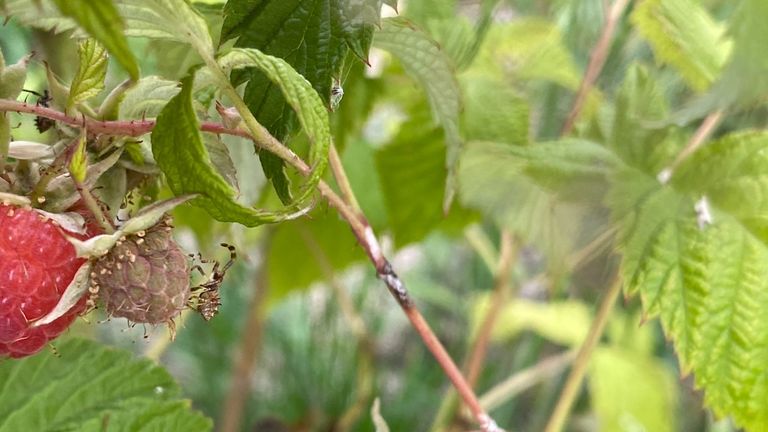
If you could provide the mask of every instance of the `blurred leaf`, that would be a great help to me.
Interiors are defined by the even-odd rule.
[[[512,82],[532,80],[543,80],[553,82],[571,90],[577,90],[581,75],[577,70],[569,53],[563,44],[561,33],[553,23],[539,18],[525,18],[506,24],[493,26],[488,33],[476,60],[469,70],[482,74],[486,74],[498,79],[504,79]]]
[[[723,98],[720,102],[720,107],[733,102],[740,104],[748,104],[759,100],[765,97],[768,90],[768,59],[765,42],[768,38],[768,28],[764,25],[768,18],[768,2],[760,0],[743,0],[738,9],[730,19],[728,33],[733,37],[734,45],[731,55],[718,83],[713,89],[714,94]]]
[[[102,432],[107,424],[110,431],[160,430],[165,431],[212,431],[212,421],[189,409],[189,401],[178,400],[179,389],[169,374],[149,361],[134,359],[129,353],[105,348],[93,342],[82,340],[70,340],[59,344],[60,357],[51,352],[46,352],[20,360],[0,362],[0,380],[4,383],[0,398],[0,432],[66,430]]]
[[[348,47],[360,58],[366,59],[374,25],[378,24],[381,0],[313,0],[309,2],[298,0],[229,0],[225,6],[222,33],[222,41],[237,37],[236,47],[253,48],[284,60],[309,81],[320,96],[326,107],[330,107],[330,92],[333,77],[337,77]],[[259,122],[274,136],[283,143],[296,128],[294,113],[283,95],[263,72],[256,70],[250,70],[232,77],[237,84],[248,81],[244,94],[244,100]],[[273,155],[264,153],[260,157],[265,175],[271,180],[280,199],[286,204],[291,202],[289,181],[284,171],[284,163]]]
[[[322,213],[316,212],[312,219],[305,218],[283,223],[276,227],[267,258],[271,301],[276,302],[293,290],[308,288],[313,282],[325,280],[326,276],[318,260],[317,253],[321,253],[335,271],[339,272],[354,262],[365,259],[365,255],[358,245],[348,225],[331,211],[326,211]]]
[[[178,82],[174,81],[166,80],[156,76],[148,76],[140,79],[134,87],[127,91],[124,98],[120,104],[119,114],[121,119],[132,119],[153,118],[158,116],[167,102],[179,93],[180,89]]]
[[[123,31],[123,22],[111,0],[96,0],[85,2],[78,2],[62,0],[54,0],[59,10],[65,15],[71,17],[94,38],[109,51],[112,56],[123,66],[133,80],[137,80],[139,76],[139,70],[137,62],[129,47]],[[81,53],[81,64],[84,62]]]
[[[106,50],[93,39],[87,39],[78,45],[78,52],[79,62],[77,71],[70,87],[70,91],[67,102],[67,107],[70,108],[95,96],[101,92],[104,88],[104,81],[106,76],[108,60]]]
[[[624,254],[622,267],[628,294],[639,293],[648,317],[659,316],[666,333],[675,343],[683,373],[694,373],[697,385],[705,390],[705,401],[717,415],[731,414],[739,424],[748,429],[758,430],[768,428],[768,416],[759,401],[768,396],[768,381],[762,379],[768,344],[768,327],[758,318],[768,313],[768,239],[766,235],[763,196],[767,196],[768,165],[763,154],[768,153],[768,134],[757,133],[731,136],[712,144],[683,163],[670,186],[663,187],[651,176],[628,170],[618,175],[609,201],[617,218],[623,222],[622,249]],[[754,192],[748,201],[737,201],[728,195],[736,187]],[[711,204],[697,215],[695,206],[704,195]],[[703,211],[711,214],[712,224],[702,220]]]
[[[444,163],[446,151],[441,131],[432,125],[426,109],[417,110],[413,117],[404,124],[392,143],[377,152],[375,156],[377,169],[386,206],[387,219],[397,247],[421,240],[433,230],[439,228],[460,227],[469,222],[470,216],[466,210],[459,206],[455,206],[446,218],[443,212],[442,206],[446,184],[446,169]]]
[[[437,44],[427,35],[415,27],[406,20],[398,18],[384,19],[382,29],[375,34],[374,45],[388,51],[400,61],[408,74],[418,81],[427,94],[435,121],[441,125],[445,133],[445,139],[447,176],[444,189],[443,212],[447,213],[457,188],[456,167],[462,144],[458,123],[461,104],[461,94],[450,62]]]
[[[697,118],[703,117],[713,111],[732,107],[741,108],[760,103],[768,93],[768,58],[764,41],[768,40],[768,27],[764,25],[768,18],[768,2],[761,0],[742,0],[728,21],[728,34],[733,40],[733,47],[719,79],[712,86],[709,92],[694,100],[681,110],[675,113],[669,121],[679,124],[685,124]]]
[[[589,385],[592,407],[596,415],[600,430],[613,431],[637,431],[672,432],[677,430],[675,415],[679,398],[676,378],[664,363],[651,357],[639,356],[635,353],[618,348],[598,347],[591,358],[589,369]]]
[[[592,319],[592,315],[588,306],[580,301],[566,301],[545,303],[522,299],[515,299],[502,307],[492,334],[494,340],[501,341],[509,339],[518,335],[523,331],[530,330],[551,341],[570,347],[577,347],[582,343],[588,332]],[[473,312],[473,329],[477,330],[489,306],[490,296],[484,294],[475,304]]]
[[[603,147],[587,141],[563,140],[523,147],[504,144],[484,143],[469,143],[462,155],[459,174],[461,202],[466,206],[480,211],[499,225],[519,234],[523,239],[540,247],[546,252],[550,266],[559,267],[565,264],[565,258],[584,233],[583,220],[597,208],[608,188],[607,177],[618,163],[618,159]]]
[[[605,103],[590,129],[581,134],[598,142],[602,142],[627,164],[637,168],[654,176],[671,162],[687,138],[675,128],[664,124],[669,114],[669,110],[664,89],[646,68],[633,63],[628,70],[622,83],[618,90],[613,107]]]
[[[651,45],[660,62],[668,63],[678,70],[692,88],[698,91],[704,91],[717,79],[730,52],[731,42],[724,37],[725,28],[712,19],[705,8],[697,0],[651,0],[639,3],[632,15],[632,21],[639,32]]]
[[[518,94],[504,82],[486,77],[475,77],[470,75],[461,81],[466,105],[463,114],[463,122],[465,134],[468,140],[501,142],[519,145],[526,145],[530,142],[529,133],[529,107],[527,101]]]

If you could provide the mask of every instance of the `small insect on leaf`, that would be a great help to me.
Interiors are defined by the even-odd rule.
[[[333,78],[333,84],[331,88],[330,103],[330,108],[332,112],[337,110],[344,95],[344,91],[342,86],[340,80]]]
[[[192,297],[190,298],[189,307],[198,311],[204,320],[208,321],[218,314],[219,307],[221,306],[221,299],[219,291],[227,271],[233,264],[237,257],[236,251],[235,247],[226,243],[221,243],[221,246],[227,248],[230,253],[230,257],[226,264],[219,270],[220,263],[215,261],[210,275],[207,281],[192,289]],[[205,274],[200,265],[195,265],[191,270],[196,270],[205,277]],[[198,255],[201,263],[208,263],[209,261],[203,259]]]

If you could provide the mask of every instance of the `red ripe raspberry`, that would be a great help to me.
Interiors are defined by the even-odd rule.
[[[30,327],[31,323],[43,317],[53,309],[72,280],[76,272],[85,260],[76,257],[74,248],[64,237],[60,228],[53,222],[45,219],[33,210],[0,204],[0,358],[7,356],[16,358],[28,356],[40,350],[48,342],[61,334],[85,308],[86,296],[81,299],[76,306],[52,323],[37,327]]]

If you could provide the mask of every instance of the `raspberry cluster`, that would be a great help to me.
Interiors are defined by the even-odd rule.
[[[84,309],[86,301],[85,296],[69,311],[51,323],[33,327],[34,322],[48,314],[55,306],[85,260],[76,257],[75,249],[64,236],[65,231],[55,223],[31,209],[0,204],[0,357],[9,356],[14,358],[27,356],[40,350],[49,341],[61,334]],[[74,237],[84,238],[73,233],[66,233]]]

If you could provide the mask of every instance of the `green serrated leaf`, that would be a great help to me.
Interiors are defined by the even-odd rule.
[[[86,177],[87,169],[86,139],[85,129],[77,140],[77,142],[68,165],[68,169],[72,177],[76,183],[83,183]]]
[[[610,148],[629,165],[639,168],[654,175],[669,164],[674,158],[679,148],[679,136],[673,133],[674,129],[662,123],[668,116],[669,109],[663,88],[646,68],[635,64],[630,67],[618,92],[612,114],[606,122],[608,125],[605,140]]]
[[[580,82],[580,75],[569,52],[563,42],[563,37],[557,25],[540,18],[524,18],[501,25],[495,25],[490,29],[470,70],[478,73],[513,82],[535,80],[550,81],[571,90],[576,90]]]
[[[103,431],[105,420],[110,431],[161,430],[168,432],[207,431],[212,430],[212,421],[189,409],[189,403],[178,399],[181,390],[166,371],[147,360],[137,360],[127,352],[106,348],[94,342],[82,340],[70,340],[58,344],[59,356],[50,351],[20,360],[0,362],[0,428],[0,432],[72,430]],[[157,429],[154,424],[164,427]]]
[[[435,42],[425,33],[417,29],[406,20],[399,18],[383,20],[382,29],[375,34],[374,45],[388,51],[402,63],[407,73],[413,76],[426,91],[436,122],[441,125],[445,133],[447,178],[442,208],[447,214],[457,187],[456,172],[462,141],[459,130],[459,115],[461,107],[461,93],[451,63]]]
[[[123,31],[123,21],[111,0],[96,0],[85,2],[79,2],[63,0],[54,0],[59,10],[65,15],[71,17],[94,38],[102,44],[110,53],[125,69],[133,80],[138,79],[139,75],[138,63],[130,50]]]
[[[284,99],[294,111],[299,123],[311,142],[310,158],[309,162],[313,169],[307,180],[299,197],[286,205],[294,205],[304,202],[311,194],[323,174],[328,162],[328,154],[331,140],[328,113],[319,96],[305,79],[285,61],[253,49],[236,48],[219,59],[219,64],[225,71],[229,71],[243,68],[257,68],[263,72],[277,88],[281,89]],[[277,170],[277,164],[268,159],[273,165],[269,168],[265,168],[265,173]],[[282,187],[281,181],[285,181],[285,188],[289,187],[286,179],[275,180],[273,177],[273,182],[277,181],[276,187]]]
[[[381,0],[232,0],[227,2],[224,11],[225,18],[222,30],[222,41],[237,37],[236,47],[253,48],[284,60],[309,81],[324,102],[325,106],[330,107],[330,92],[333,78],[339,78],[340,70],[348,48],[361,58],[366,59],[374,25],[378,23]],[[261,72],[248,70],[233,77],[236,84],[248,80],[244,95],[244,100],[255,117],[272,135],[285,142],[296,129],[295,116],[279,89],[274,86],[272,80]],[[271,156],[262,156],[262,166],[267,177],[271,179],[279,196],[284,203],[291,200],[288,190],[289,181],[284,171],[283,162]]]
[[[92,39],[87,39],[79,44],[78,49],[79,64],[74,78],[70,87],[70,92],[67,101],[67,109],[87,100],[101,92],[104,88],[104,81],[106,76],[108,61],[106,50],[98,43]]]
[[[760,318],[768,312],[768,239],[764,227],[764,197],[768,192],[764,179],[768,174],[768,165],[764,165],[762,155],[768,147],[768,136],[762,133],[728,136],[683,163],[670,186],[662,186],[651,176],[630,169],[618,175],[609,201],[616,218],[623,222],[622,249],[624,254],[622,267],[628,293],[639,293],[647,316],[659,316],[666,333],[674,341],[684,373],[694,372],[697,385],[705,390],[705,401],[717,415],[731,415],[737,423],[749,430],[768,429],[768,414],[761,403],[768,395],[768,382],[764,366],[767,360],[768,330]],[[736,201],[727,194],[753,192],[748,201]]]
[[[253,226],[287,219],[294,215],[288,211],[276,213],[258,210],[239,204],[236,200],[236,192],[216,170],[212,165],[199,130],[199,123],[192,105],[192,77],[187,77],[182,83],[182,91],[170,101],[159,115],[151,136],[153,154],[158,165],[165,175],[171,190],[177,195],[196,193],[200,195],[191,202],[203,208],[215,219],[226,222],[237,222],[247,226]]]
[[[705,8],[696,0],[652,0],[641,2],[634,10],[631,20],[639,32],[650,44],[660,62],[667,63],[675,67],[693,89],[700,91],[706,90],[719,76],[723,66],[730,53],[731,43],[725,36],[725,28],[712,19]]]

